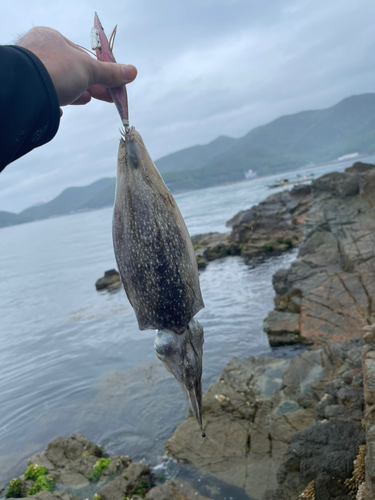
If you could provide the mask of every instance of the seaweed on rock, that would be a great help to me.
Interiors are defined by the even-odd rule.
[[[48,476],[44,475],[40,475],[36,480],[33,485],[27,492],[27,496],[35,495],[36,494],[42,491],[48,491],[50,492],[54,491],[55,487],[55,480],[52,478]]]
[[[30,479],[35,481],[36,480],[41,476],[45,476],[48,472],[46,468],[38,465],[36,464],[30,464],[27,468],[25,472],[25,478],[26,480]]]
[[[96,463],[91,474],[90,473],[89,480],[91,482],[95,482],[99,481],[100,478],[103,470],[109,466],[112,460],[107,458],[99,458]]]
[[[20,479],[15,478],[10,481],[7,491],[5,495],[5,498],[22,498],[23,496],[23,484]]]

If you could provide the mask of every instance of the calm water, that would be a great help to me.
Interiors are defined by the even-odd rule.
[[[166,441],[187,414],[187,405],[177,384],[156,358],[153,347],[154,332],[139,332],[132,309],[122,291],[113,294],[96,292],[94,282],[108,269],[115,267],[111,236],[111,208],[0,229],[0,408],[0,490],[10,478],[23,472],[28,458],[34,453],[42,451],[49,441],[59,435],[65,436],[77,431],[102,446],[111,454],[129,454],[133,460],[144,459],[153,465],[160,463]],[[231,356],[265,355],[289,357],[295,355],[293,349],[271,350],[262,329],[263,319],[273,306],[272,274],[280,267],[288,266],[295,257],[294,251],[254,267],[235,257],[211,263],[200,277],[206,308],[197,315],[205,330],[203,386],[205,391],[216,378]],[[224,223],[237,212],[263,200],[271,192],[265,185],[276,177],[181,194],[176,198],[191,234],[226,230]],[[318,175],[334,170],[342,170],[352,162],[305,170],[304,174],[314,172]]]

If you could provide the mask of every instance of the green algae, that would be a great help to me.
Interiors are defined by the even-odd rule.
[[[55,483],[54,479],[45,475],[40,475],[35,481],[32,487],[31,486],[27,492],[28,497],[29,496],[34,495],[40,492],[41,491],[50,491],[50,492],[54,491],[55,487]]]
[[[32,480],[36,480],[41,476],[45,476],[48,472],[48,470],[44,467],[34,464],[30,464],[27,468],[25,472],[25,479],[27,480],[31,479]]]
[[[5,498],[22,498],[23,496],[23,485],[22,483],[19,479],[15,478],[10,481],[9,486],[5,495]]]
[[[28,497],[29,496],[34,495],[40,492],[41,491],[50,491],[50,492],[54,491],[55,487],[55,480],[52,478],[45,475],[40,475],[35,481],[32,487],[31,486],[27,492]]]
[[[110,465],[111,461],[111,459],[103,458],[99,458],[96,463],[94,467],[92,472],[88,478],[90,482],[96,482],[100,479],[102,471]]]
[[[134,490],[134,494],[143,496],[155,485],[148,479],[144,478],[140,478]]]

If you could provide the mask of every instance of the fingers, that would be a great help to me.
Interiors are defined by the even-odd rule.
[[[137,77],[137,71],[135,67],[131,65],[122,65],[114,63],[108,63],[97,61],[93,59],[90,59],[92,65],[91,84],[90,86],[97,85],[112,88],[118,87],[131,82]]]
[[[110,95],[108,88],[97,85],[94,85],[88,89],[88,91],[91,95],[94,98],[103,101],[112,103],[113,101]]]
[[[91,94],[88,92],[90,91],[85,91],[80,97],[70,104],[77,105],[84,105],[91,101]]]

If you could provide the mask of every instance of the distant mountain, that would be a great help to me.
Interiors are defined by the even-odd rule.
[[[244,179],[244,172],[251,169],[262,175],[280,172],[299,167],[310,162],[320,163],[333,160],[343,155],[355,152],[362,154],[370,154],[375,152],[375,94],[365,94],[350,97],[327,109],[301,112],[293,115],[283,116],[266,125],[253,129],[242,138],[234,139],[230,147],[198,169],[181,172],[176,171],[165,173],[163,177],[169,188],[174,191],[200,188]],[[204,147],[211,147],[212,143]]]
[[[266,125],[255,128],[243,137],[238,139],[222,136],[207,144],[194,146],[168,155],[155,162],[171,192],[206,187],[244,179],[244,174],[249,168],[261,175],[272,174],[300,167],[310,162],[320,163],[330,161],[349,153],[371,154],[375,152],[375,94],[364,94],[350,97],[327,109],[303,112],[281,117]],[[87,186],[68,188],[50,202],[28,208],[19,214],[0,212],[0,227],[85,210],[100,208],[113,205],[115,189],[115,178],[103,178]]]
[[[223,153],[231,148],[237,140],[226,136],[221,136],[208,144],[190,147],[168,155],[154,162],[160,173],[191,170],[203,167],[219,157]]]
[[[59,195],[51,201],[42,205],[30,207],[21,212],[20,215],[30,220],[35,220],[47,218],[53,216],[65,214],[78,211],[84,208],[84,204],[90,200],[94,196],[98,194],[103,189],[114,182],[114,178],[103,178],[87,186],[81,187],[71,187],[66,189]]]
[[[108,178],[108,184],[90,198],[82,203],[79,208],[81,210],[89,210],[102,208],[108,206],[112,206],[114,202],[116,182],[116,178]]]
[[[0,227],[3,227],[47,218],[96,208],[113,204],[116,178],[103,178],[87,186],[79,187],[71,187],[66,189],[58,196],[49,202],[35,205],[26,209],[19,214],[8,212],[0,212]],[[103,193],[107,194],[106,201],[102,203]],[[97,200],[93,203],[93,199]]]
[[[11,212],[4,211],[0,211],[0,228],[3,227],[10,226],[27,222],[30,222],[30,220],[26,218],[21,216],[20,214],[16,214]]]

